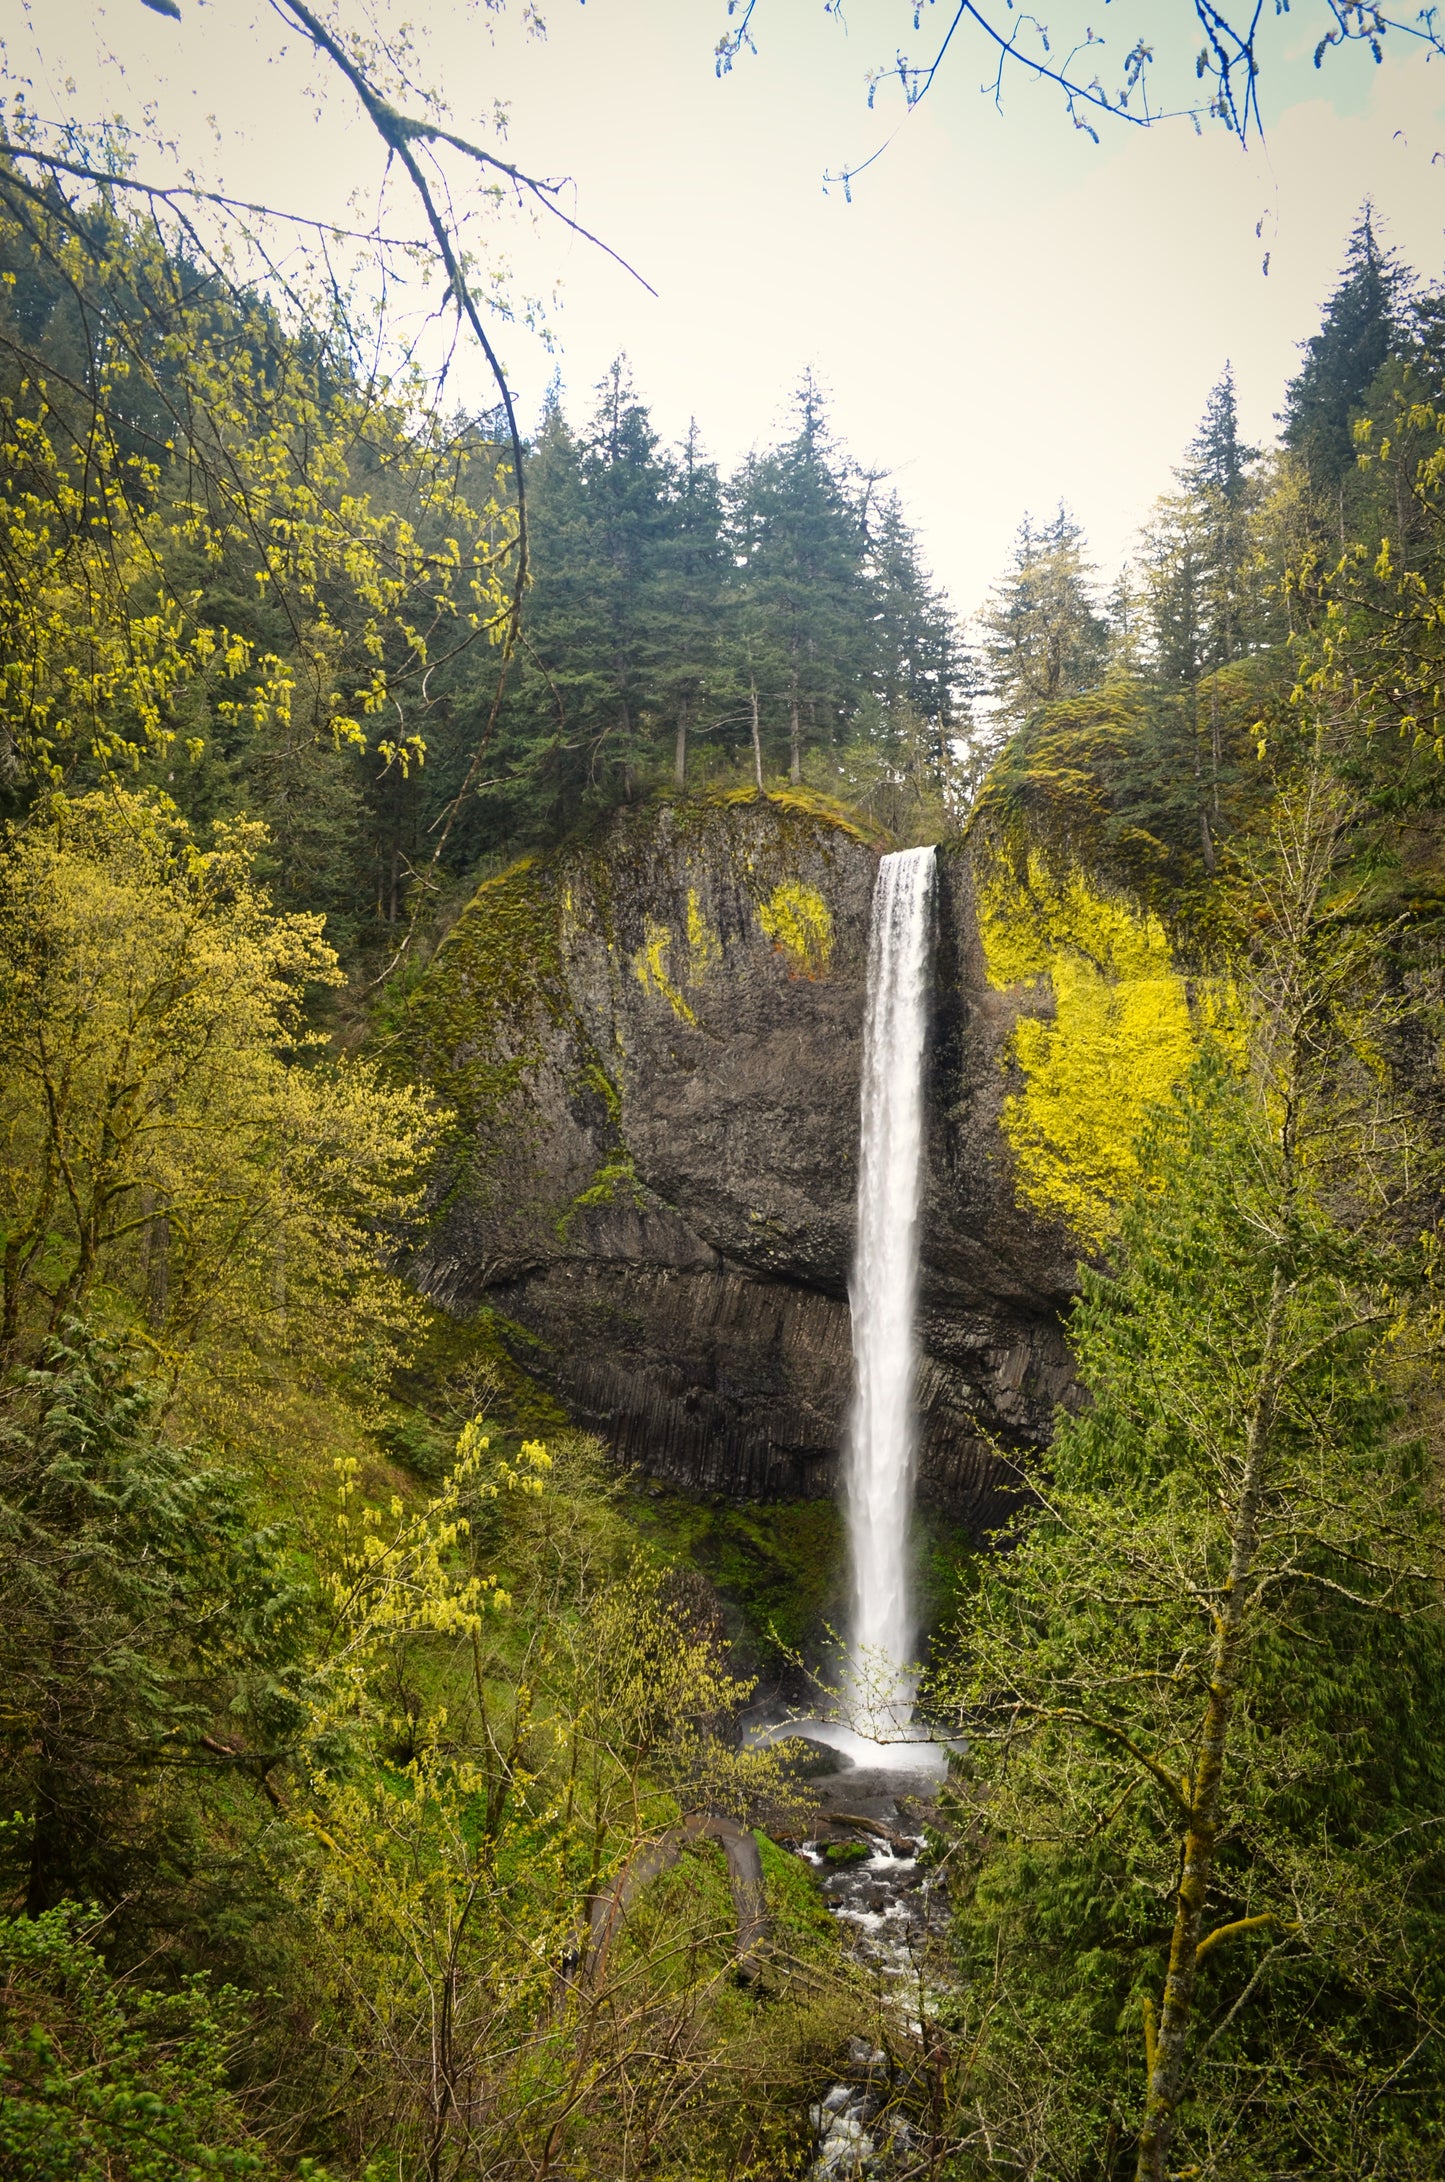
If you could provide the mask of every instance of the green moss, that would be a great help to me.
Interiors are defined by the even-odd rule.
[[[776,1674],[788,1654],[815,1660],[847,1614],[847,1549],[842,1509],[834,1501],[819,1499],[738,1504],[653,1487],[628,1498],[629,1519],[644,1541],[667,1560],[694,1568],[707,1577],[728,1611],[737,1667],[751,1673]],[[980,1551],[966,1530],[936,1510],[922,1507],[915,1515],[913,1545],[921,1626],[925,1641],[955,1621],[964,1596],[972,1585]]]
[[[619,1196],[628,1197],[640,1207],[644,1201],[632,1156],[620,1150],[599,1166],[591,1183],[578,1194],[556,1221],[558,1236],[565,1239],[577,1212],[616,1201]]]
[[[932,1642],[954,1628],[966,1599],[975,1587],[980,1569],[989,1557],[966,1528],[934,1508],[920,1508],[914,1517],[914,1546],[917,1575],[919,1620],[925,1651]]]
[[[498,1447],[505,1451],[512,1439],[548,1438],[571,1427],[565,1411],[515,1359],[531,1338],[489,1308],[462,1322],[429,1305],[425,1335],[395,1383],[395,1400],[379,1435],[397,1458],[426,1478],[438,1477],[449,1466],[460,1424],[469,1416],[483,1410],[496,1427]]]
[[[708,792],[698,799],[699,803],[720,806],[748,805],[763,801],[780,810],[799,813],[822,821],[865,846],[884,854],[895,846],[892,835],[864,812],[845,802],[820,791],[804,787],[766,790],[760,795],[756,787],[736,787]]]
[[[824,1641],[828,1627],[841,1619],[846,1599],[846,1567],[841,1512],[831,1500],[741,1504],[702,1500],[671,1492],[636,1497],[633,1518],[641,1534],[668,1557],[696,1568],[707,1577],[731,1612],[740,1667],[777,1670],[785,1653],[812,1652]]]
[[[840,1930],[825,1903],[813,1871],[798,1857],[779,1847],[763,1833],[757,1832],[767,1906],[776,1941],[803,1958],[835,1955],[840,1947]]]
[[[827,1843],[822,1852],[825,1861],[832,1869],[844,1868],[867,1860],[872,1852],[872,1846],[860,1840]]]
[[[609,1118],[615,1125],[620,1126],[622,1115],[622,1103],[620,1091],[606,1071],[598,1062],[588,1062],[582,1072],[582,1079],[599,1097]]]
[[[408,1004],[403,1040],[414,1066],[455,1112],[463,1129],[472,1132],[511,1104],[529,1068],[542,1058],[541,1023],[571,1018],[560,935],[555,869],[530,856],[480,886],[435,955],[424,980]]]

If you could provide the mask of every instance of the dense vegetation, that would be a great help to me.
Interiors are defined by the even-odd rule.
[[[553,401],[527,454],[531,578],[520,645],[506,641],[520,511],[498,421],[440,414],[420,374],[377,375],[344,314],[234,287],[153,224],[8,177],[0,194],[0,728],[9,823],[0,870],[2,1377],[0,1384],[0,2156],[26,2182],[328,2172],[340,2177],[784,2176],[808,2170],[809,2106],[853,2036],[886,2048],[926,2173],[966,2176],[1432,2176],[1443,2131],[1438,1231],[1445,303],[1417,289],[1362,219],[1267,456],[1243,445],[1227,370],[1130,567],[1103,596],[1070,513],[1032,521],[967,641],[894,499],[835,444],[809,379],[780,442],[723,479],[696,437],[664,450],[620,362],[580,425]],[[1057,1009],[1020,1033],[1007,1125],[1025,1193],[1069,1220],[1088,1259],[1073,1332],[1085,1395],[933,1653],[929,1701],[968,1737],[933,1838],[957,1911],[948,1959],[912,2022],[847,1962],[784,1836],[799,1789],[783,1759],[739,1747],[740,1681],[710,1582],[740,1563],[789,1643],[808,1637],[768,1552],[782,1535],[693,1510],[639,1520],[622,1481],[476,1327],[446,1324],[399,1277],[446,1115],[400,1074],[385,1026],[451,899],[493,864],[643,797],[784,781],[842,794],[902,841],[970,827],[991,967],[1002,984],[1048,976]],[[722,1850],[699,1837],[609,1924],[633,1861],[700,1807],[760,1828],[774,1952],[740,1971]]]

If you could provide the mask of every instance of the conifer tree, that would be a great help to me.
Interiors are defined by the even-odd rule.
[[[1109,632],[1095,604],[1092,565],[1087,559],[1083,531],[1061,501],[1053,519],[1039,527],[1026,515],[1016,538],[1012,567],[993,591],[981,618],[986,684],[1005,718],[1016,724],[1037,708],[1092,687],[1103,673]]]
[[[1348,243],[1340,281],[1325,306],[1320,331],[1305,342],[1303,366],[1288,386],[1282,419],[1284,444],[1303,459],[1315,488],[1338,493],[1356,460],[1350,424],[1380,368],[1401,343],[1409,275],[1395,251],[1382,245],[1376,233],[1373,207],[1367,198]]]
[[[1201,425],[1176,476],[1179,490],[1162,498],[1142,536],[1139,564],[1149,677],[1174,703],[1171,716],[1178,736],[1176,760],[1179,777],[1194,780],[1197,832],[1206,870],[1213,871],[1222,808],[1224,755],[1219,688],[1212,678],[1255,646],[1264,620],[1254,562],[1252,467],[1259,457],[1241,438],[1232,370],[1229,366],[1211,392]]]
[[[728,606],[721,483],[715,465],[706,459],[695,419],[675,460],[669,522],[662,546],[658,603],[662,656],[654,692],[659,714],[673,732],[673,781],[679,792],[686,789],[689,734],[704,724],[704,712],[724,690],[724,655]]]
[[[733,496],[734,545],[754,686],[761,670],[764,691],[786,725],[790,779],[800,783],[805,743],[838,731],[858,701],[867,673],[871,650],[867,614],[866,539],[858,511],[849,501],[846,475],[828,430],[821,390],[808,372],[795,395],[795,431],[782,446],[744,466]]]
[[[602,655],[597,664],[606,693],[605,713],[591,758],[594,776],[607,757],[621,774],[624,795],[630,799],[647,754],[649,710],[667,648],[664,598],[665,576],[675,512],[672,474],[658,454],[658,441],[647,410],[637,397],[625,356],[617,358],[598,390],[599,403],[582,450],[582,471],[592,528],[594,609],[602,625]]]
[[[908,525],[896,494],[888,494],[868,521],[869,573],[874,595],[871,616],[873,644],[871,717],[863,724],[879,746],[878,756],[899,775],[915,774],[915,788],[928,787],[948,804],[960,791],[958,743],[967,732],[975,669],[956,617],[924,566],[917,537]]]
[[[523,663],[504,707],[497,765],[484,793],[491,836],[535,838],[573,822],[582,806],[633,796],[651,763],[660,685],[672,653],[667,628],[671,549],[677,516],[675,478],[621,357],[597,389],[598,404],[583,435],[574,433],[553,389],[528,468],[534,583],[529,595]],[[493,680],[487,674],[473,697],[474,712],[489,703]]]
[[[1252,518],[1256,496],[1254,477],[1260,451],[1245,444],[1241,436],[1232,366],[1228,364],[1210,395],[1203,419],[1177,478],[1194,506],[1202,551],[1201,582],[1201,664],[1206,672],[1226,665],[1253,648],[1260,635],[1262,611],[1252,567],[1255,557]]]
[[[509,683],[498,722],[494,761],[476,787],[457,846],[474,859],[499,840],[528,839],[572,820],[585,785],[589,751],[605,713],[605,689],[599,668],[604,632],[597,606],[595,543],[583,475],[581,449],[553,386],[527,464],[532,583],[528,596],[526,643]],[[495,692],[495,670],[485,661],[455,704],[462,749],[479,742]],[[459,781],[445,780],[445,790],[454,794]]]
[[[1126,561],[1109,592],[1105,604],[1105,616],[1108,633],[1107,669],[1110,675],[1132,679],[1142,671],[1143,606],[1135,571],[1131,563]]]

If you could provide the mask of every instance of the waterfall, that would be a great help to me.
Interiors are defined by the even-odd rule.
[[[867,975],[855,1261],[850,1287],[856,1384],[847,1455],[846,1508],[853,1584],[849,1671],[859,1723],[872,1735],[907,1727],[913,1693],[905,1671],[916,1640],[908,1548],[915,1438],[913,1410],[918,1272],[917,1232],[923,1149],[923,1070],[929,981],[934,850],[926,846],[882,858],[873,896]]]

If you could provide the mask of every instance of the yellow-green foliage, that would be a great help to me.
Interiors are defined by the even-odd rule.
[[[270,299],[192,280],[156,225],[117,217],[99,199],[84,212],[38,196],[22,220],[0,214],[0,249],[49,265],[76,299],[125,296],[129,331],[99,348],[85,399],[63,372],[0,393],[0,617],[8,636],[0,715],[12,764],[61,786],[83,753],[102,770],[124,776],[146,759],[199,759],[207,739],[193,730],[210,714],[222,728],[351,746],[404,773],[425,758],[425,741],[412,727],[397,731],[394,685],[478,634],[497,640],[508,590],[502,570],[517,529],[503,474],[482,475],[472,500],[461,490],[452,431],[429,406],[419,373],[359,382],[309,366]],[[0,332],[10,356],[27,351],[14,296],[0,288]],[[289,634],[284,653],[266,651],[253,632],[269,620]],[[150,422],[143,456],[116,420],[144,413]],[[309,325],[323,343],[334,333],[321,302]]]
[[[1021,1194],[1040,1208],[1061,1216],[1084,1243],[1098,1247],[1113,1230],[1115,1205],[1139,1174],[1135,1146],[1148,1108],[1165,1101],[1195,1056],[1196,1034],[1187,990],[1158,919],[1095,891],[1079,873],[1055,874],[1035,855],[1023,877],[999,863],[979,887],[979,921],[991,983],[1000,988],[1049,982],[1055,1003],[1052,1021],[1026,1015],[1017,1026],[1008,1055],[1023,1071],[1025,1088],[1005,1102],[1002,1127],[1016,1157]]]
[[[789,963],[790,975],[814,978],[828,974],[833,942],[833,920],[826,901],[817,890],[790,880],[777,885],[767,902],[759,904],[757,912],[760,928]]]
[[[727,1727],[753,1691],[728,1673],[719,1632],[667,1571],[636,1555],[615,1509],[620,1485],[599,1445],[571,1434],[499,1460],[476,1419],[462,1430],[452,1471],[426,1505],[367,1505],[352,1464],[340,1462],[335,1533],[317,1544],[326,1614],[321,1650],[306,1681],[304,1729],[277,1780],[282,1808],[266,1852],[307,1933],[320,2040],[341,2070],[331,2144],[354,2173],[384,2143],[399,2172],[422,2173],[429,2152],[447,2175],[612,2174],[620,2131],[643,2115],[660,2146],[671,2110],[696,2092],[710,2107],[746,2066],[763,2128],[786,2136],[806,2108],[811,2056],[750,2059],[761,2006],[732,1979],[736,1922],[721,1858],[711,1847],[634,1895],[608,1945],[587,1958],[593,1903],[690,1810],[716,1810],[750,1823],[764,1809],[798,1816],[778,1754],[738,1749]],[[841,1982],[829,1936],[784,1899],[770,1849],[767,1900],[790,1948]],[[741,2160],[710,2165],[682,2146],[674,2163],[649,2162],[646,2173],[739,2175]],[[805,2035],[806,2005],[788,2011]]]
[[[376,1385],[393,1367],[417,1325],[417,1306],[386,1261],[407,1218],[418,1210],[438,1123],[413,1088],[386,1085],[368,1062],[322,1058],[323,1039],[305,1025],[305,988],[342,981],[317,916],[275,914],[254,873],[266,830],[250,820],[216,825],[203,847],[166,800],[112,791],[54,803],[5,835],[0,863],[0,1102],[0,1338],[9,1354],[28,1353],[66,1313],[102,1309],[139,1333],[169,1371],[218,1389],[267,1377],[282,1354]]]

